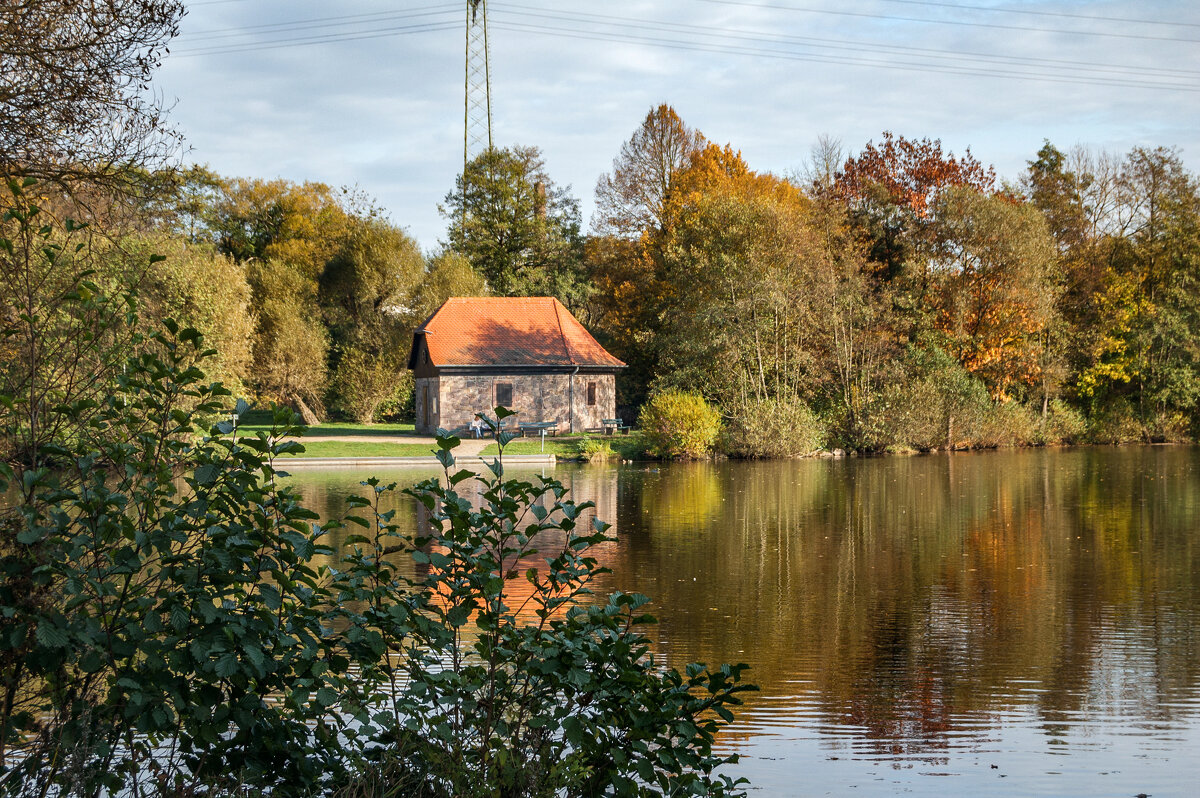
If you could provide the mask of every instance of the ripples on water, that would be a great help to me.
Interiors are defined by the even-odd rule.
[[[820,461],[700,464],[621,468],[560,466],[555,472],[580,500],[596,501],[600,517],[614,521],[619,542],[598,552],[613,572],[601,588],[647,592],[660,620],[658,649],[671,663],[747,661],[762,692],[752,695],[720,745],[743,756],[739,770],[763,795],[979,795],[1200,795],[1200,449],[1176,447],[1132,448],[1026,451]],[[362,474],[300,471],[294,478],[316,510],[333,515]],[[386,478],[411,481],[424,475],[395,471]]]

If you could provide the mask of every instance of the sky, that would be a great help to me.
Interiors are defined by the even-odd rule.
[[[1200,3],[1184,1],[898,0],[609,0],[602,3],[494,0],[488,3],[493,139],[496,146],[533,145],[542,149],[550,177],[580,199],[585,227],[591,217],[595,183],[653,105],[666,102],[710,140],[739,149],[753,170],[787,174],[802,170],[818,137],[833,137],[852,154],[887,130],[910,138],[935,137],[956,154],[966,149],[1015,181],[1046,138],[1063,150],[1079,144],[1120,153],[1135,147],[1176,146],[1190,170],[1200,171]],[[362,189],[430,252],[444,239],[445,221],[437,209],[463,167],[465,0],[198,0],[192,3],[153,87],[172,108],[171,117],[186,137],[185,162],[205,163],[222,175],[318,182]]]

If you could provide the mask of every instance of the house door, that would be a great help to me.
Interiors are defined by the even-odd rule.
[[[430,424],[429,390],[427,385],[421,387],[419,399],[420,411],[420,423],[423,428],[428,429]]]

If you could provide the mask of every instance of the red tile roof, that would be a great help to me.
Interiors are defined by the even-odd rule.
[[[450,298],[416,332],[413,339],[423,334],[433,366],[463,365],[571,365],[621,367],[625,364],[607,352],[557,299],[550,297],[507,298],[503,297]]]

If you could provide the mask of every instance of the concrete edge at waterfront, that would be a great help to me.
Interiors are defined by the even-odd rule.
[[[324,457],[302,458],[280,458],[275,465],[282,470],[289,471],[301,468],[360,467],[441,467],[439,461],[433,456],[409,456],[405,457]],[[509,466],[519,465],[526,466],[554,466],[556,462],[555,454],[531,454],[529,455],[505,455],[504,463]],[[495,460],[494,456],[462,455],[456,457],[456,464],[465,467],[482,466]]]

